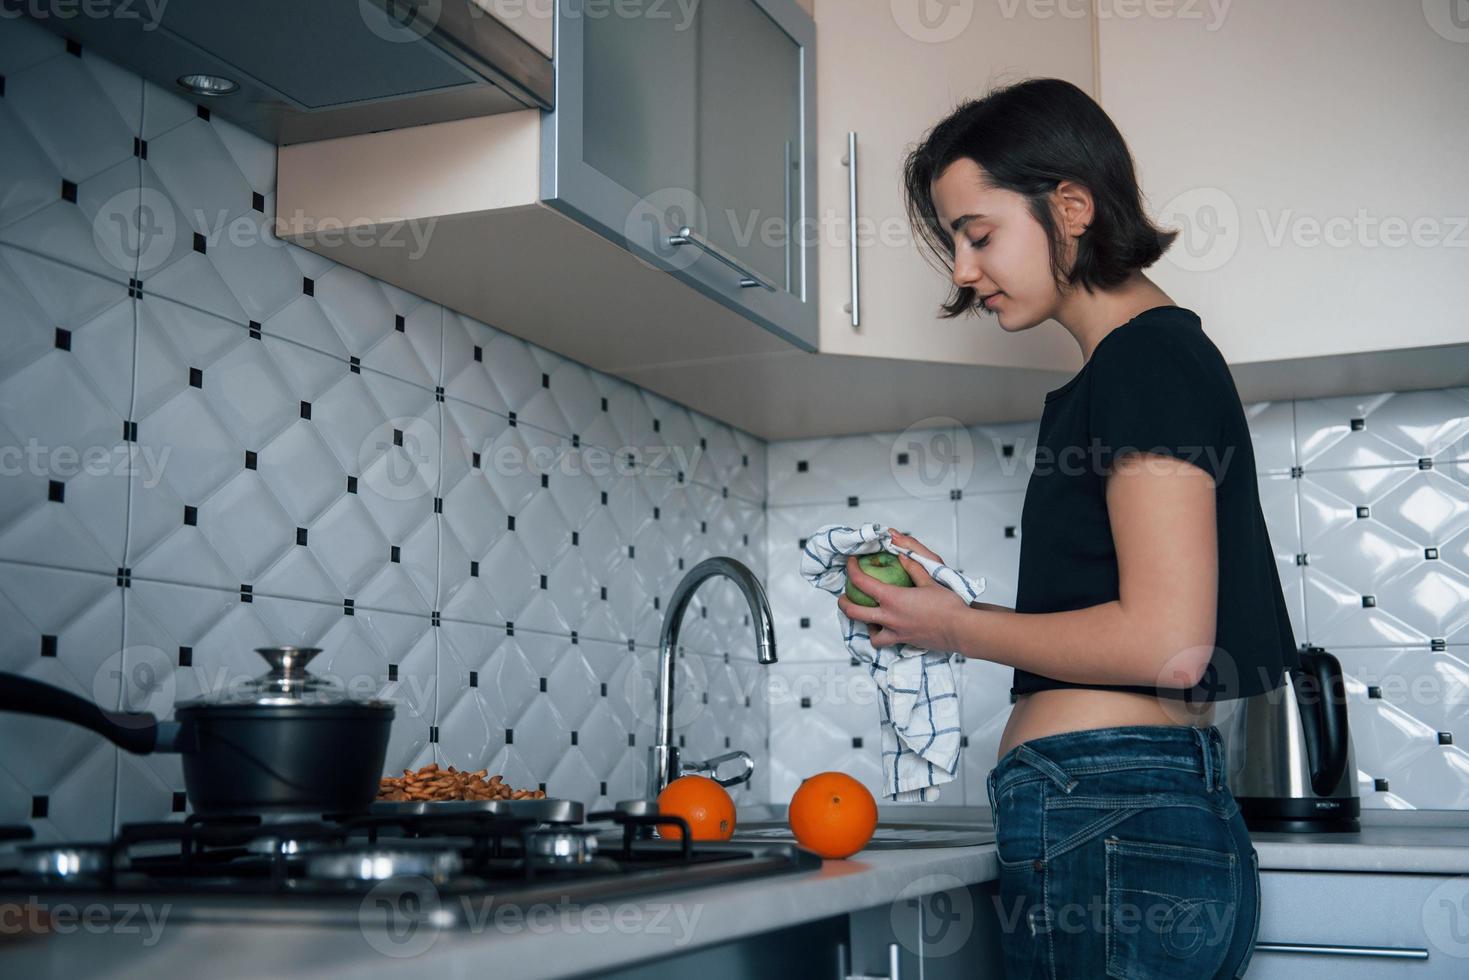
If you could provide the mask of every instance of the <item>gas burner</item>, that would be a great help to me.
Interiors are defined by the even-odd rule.
[[[22,846],[18,851],[19,859],[15,869],[21,874],[28,877],[59,881],[94,878],[105,874],[111,865],[111,849],[109,845],[100,843],[82,844],[54,844]]]
[[[577,865],[591,863],[597,855],[598,841],[595,830],[585,828],[547,827],[526,830],[523,834],[525,852],[528,858],[537,863],[545,865]]]
[[[333,881],[378,881],[405,875],[419,876],[435,882],[443,882],[459,873],[464,865],[459,850],[472,844],[468,839],[436,838],[422,841],[403,839],[319,850],[307,855],[306,873],[309,878]]]
[[[266,856],[300,857],[305,854],[318,851],[328,846],[329,841],[287,833],[281,835],[265,834],[248,842],[245,847],[249,853]]]

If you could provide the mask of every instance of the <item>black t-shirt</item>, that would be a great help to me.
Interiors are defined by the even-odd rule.
[[[1218,597],[1215,651],[1201,682],[1192,689],[1071,683],[1016,668],[1011,693],[1018,695],[1049,688],[1114,689],[1199,702],[1238,698],[1279,687],[1283,668],[1300,664],[1261,507],[1251,439],[1243,408],[1226,363],[1192,311],[1166,305],[1148,310],[1105,335],[1075,378],[1047,394],[1021,520],[1021,546],[1016,608],[1021,613],[1048,613],[1088,607],[1119,599],[1118,565],[1105,498],[1105,471],[1114,459],[1132,450],[1173,456],[1197,465],[1215,478],[1218,563]]]

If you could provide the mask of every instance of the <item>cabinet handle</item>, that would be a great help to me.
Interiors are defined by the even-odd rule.
[[[899,943],[890,943],[888,947],[888,974],[884,976],[877,976],[865,974],[854,974],[848,973],[847,944],[838,944],[838,980],[901,980]]]
[[[1376,947],[1289,943],[1270,943],[1256,942],[1254,949],[1258,952],[1270,952],[1393,958],[1394,959],[1414,959],[1425,960],[1429,958],[1428,950],[1424,948],[1402,947]]]
[[[760,287],[772,292],[777,290],[776,285],[767,278],[745,268],[733,257],[695,233],[686,225],[667,239],[668,245],[674,247],[690,245],[709,255],[732,270],[740,276],[740,287],[745,288]]]
[[[858,208],[857,189],[858,179],[857,136],[856,132],[849,132],[847,136],[847,152],[841,162],[849,169],[849,219],[851,300],[844,308],[851,314],[851,324],[854,329],[860,326],[859,254],[857,237],[858,233]]]

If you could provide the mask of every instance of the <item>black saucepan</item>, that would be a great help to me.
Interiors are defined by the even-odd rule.
[[[148,713],[115,713],[59,688],[15,674],[0,672],[0,710],[48,717],[83,725],[131,753],[180,752],[187,796],[197,814],[282,812],[353,813],[367,810],[378,795],[394,711],[391,702],[349,699],[338,683],[306,673],[305,664],[320,651],[309,647],[259,648],[272,670],[222,697],[179,704],[173,721],[160,721]]]

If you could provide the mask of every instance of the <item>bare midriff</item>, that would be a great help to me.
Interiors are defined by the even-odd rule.
[[[1180,700],[1159,698],[1135,692],[1072,688],[1059,688],[1038,691],[1018,696],[1002,736],[997,758],[1001,758],[1015,746],[1035,738],[1068,732],[1118,726],[1179,724],[1206,727],[1214,723],[1214,704],[1188,706]]]

